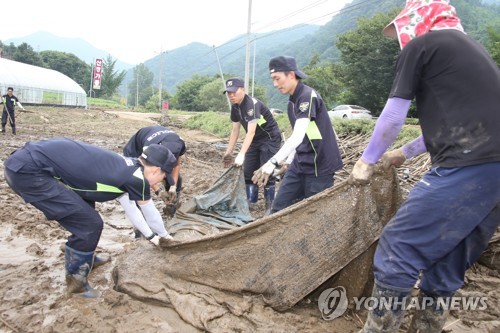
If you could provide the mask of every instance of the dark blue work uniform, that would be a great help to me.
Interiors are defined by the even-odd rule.
[[[295,157],[282,181],[272,208],[272,212],[276,212],[285,208],[296,202],[314,195],[333,185],[333,177],[335,172],[343,167],[343,163],[330,119],[325,105],[320,95],[312,88],[299,82],[293,94],[289,97],[288,108],[288,116],[293,129],[297,119],[307,118],[311,120],[302,143],[296,149]]]
[[[463,33],[454,30],[430,31],[412,40],[403,49],[396,65],[396,75],[390,96],[411,100],[416,97],[417,110],[426,146],[431,157],[432,167],[414,187],[405,202],[384,229],[377,248],[374,260],[374,273],[378,284],[395,290],[410,291],[422,272],[420,288],[427,296],[450,296],[463,285],[465,272],[478,258],[485,248],[500,222],[500,111],[500,70],[481,45]]]
[[[2,101],[4,105],[2,113],[1,126],[2,124],[2,131],[5,131],[5,127],[8,119],[12,129],[12,131],[15,135],[16,130],[15,119],[15,105],[19,102],[18,98],[14,95],[10,96],[7,94],[2,96]]]
[[[160,144],[168,148],[172,153],[178,162],[180,157],[186,153],[186,146],[184,141],[178,134],[164,126],[156,125],[146,127],[142,128],[133,135],[123,149],[124,156],[131,157],[139,157],[142,153],[144,148],[152,144]],[[182,185],[182,178],[180,173],[176,184],[177,192],[180,192]]]
[[[4,163],[6,180],[10,187],[28,203],[30,203],[44,213],[48,220],[56,220],[66,229],[72,233],[68,240],[67,246],[75,250],[85,252],[94,251],[100,238],[103,226],[102,218],[94,208],[96,202],[102,202],[112,200],[127,192],[131,200],[139,200],[144,201],[150,199],[150,186],[143,174],[144,170],[138,159],[124,157],[114,152],[99,147],[65,138],[55,138],[36,142],[29,142],[23,147],[15,151]]]
[[[277,123],[267,106],[259,100],[251,97],[246,94],[240,105],[234,104],[231,109],[231,121],[240,123],[246,132],[248,132],[248,122],[257,122],[257,126],[254,137],[250,146],[245,154],[244,167],[244,175],[246,184],[253,184],[252,179],[254,171],[258,169],[278,152],[281,144],[281,132]],[[269,180],[268,185],[274,185],[275,181],[274,176]]]

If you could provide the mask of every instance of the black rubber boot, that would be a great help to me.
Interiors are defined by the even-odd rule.
[[[404,307],[409,301],[410,294],[411,290],[405,291],[398,291],[383,287],[375,283],[373,288],[372,297],[378,300],[377,305],[374,309],[369,311],[367,319],[363,328],[359,333],[397,333],[404,314]],[[392,306],[383,306],[381,302],[389,303]],[[393,302],[395,300],[398,302],[393,305],[389,302]]]
[[[257,185],[253,184],[246,184],[246,192],[248,203],[250,208],[254,207],[257,202],[258,198],[258,191],[259,189]]]
[[[103,265],[107,263],[111,262],[111,257],[107,256],[108,257],[100,257],[96,255],[94,257],[93,268],[95,268]],[[65,243],[60,244],[60,248],[61,252],[65,253],[67,247]]]
[[[12,126],[12,134],[15,135],[16,135],[16,126]]]
[[[264,188],[265,208],[265,214],[264,216],[270,215],[271,210],[273,201],[274,201],[275,195],[275,186],[273,185],[269,185],[271,186],[267,186]]]
[[[134,234],[134,239],[139,239],[143,238],[143,236],[141,232],[137,229],[134,226],[133,230]]]
[[[5,125],[2,125],[1,130],[2,134],[5,134],[6,132]]]
[[[421,290],[419,294],[419,304],[426,304],[426,307],[424,309],[416,310],[414,314],[409,328],[407,332],[410,333],[441,333],[442,330],[445,324],[448,311],[445,311],[442,306],[438,306],[438,296],[430,296],[425,293]],[[446,296],[442,298],[446,301]],[[425,303],[423,302],[425,298]]]
[[[84,297],[89,298],[95,298],[99,297],[99,292],[93,289],[89,284],[87,279],[93,265],[94,259],[94,251],[88,252],[84,252],[78,251],[66,246],[65,252],[66,268],[66,281],[68,294],[79,294]]]

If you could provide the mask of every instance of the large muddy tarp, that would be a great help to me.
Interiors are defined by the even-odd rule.
[[[244,225],[254,220],[251,215],[246,197],[245,183],[242,168],[231,167],[219,177],[219,178],[207,191],[200,195],[196,196],[178,210],[175,217],[168,222],[167,227],[170,233],[177,236],[176,239],[180,239],[191,238],[197,235],[209,235],[218,233],[222,230],[230,230]]]
[[[401,196],[395,172],[382,173],[377,171],[370,185],[355,187],[343,182],[277,213],[233,229],[192,240],[173,243],[161,250],[150,246],[140,246],[122,256],[114,272],[116,289],[139,299],[157,302],[172,307],[187,321],[197,327],[210,331],[218,331],[212,327],[223,327],[228,330],[251,328],[257,330],[274,330],[262,315],[256,315],[257,303],[280,311],[288,309],[321,286],[332,283],[346,287],[349,299],[367,292],[367,286],[372,282],[371,265],[374,247],[384,225],[395,213],[401,202]],[[230,318],[244,315],[249,325],[242,328],[243,322]],[[239,192],[238,196],[244,196],[244,192]]]

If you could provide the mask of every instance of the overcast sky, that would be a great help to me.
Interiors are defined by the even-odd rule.
[[[155,56],[161,50],[171,50],[195,42],[218,46],[236,36],[247,33],[249,0],[141,0],[137,1],[125,0],[118,1],[94,0],[16,0],[2,7],[0,21],[0,40],[3,42],[11,38],[20,38],[39,31],[45,31],[61,37],[81,38],[98,48],[109,52],[112,56],[128,63],[140,63]],[[252,0],[251,31],[261,33],[284,28],[303,23],[323,25],[346,4],[353,0]]]

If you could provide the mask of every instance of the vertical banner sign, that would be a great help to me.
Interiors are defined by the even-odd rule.
[[[93,77],[93,89],[97,89],[96,90],[101,88],[102,70],[102,64],[103,66],[102,59],[96,59],[95,62]]]
[[[169,110],[169,104],[168,100],[163,100],[162,107],[163,110]]]

